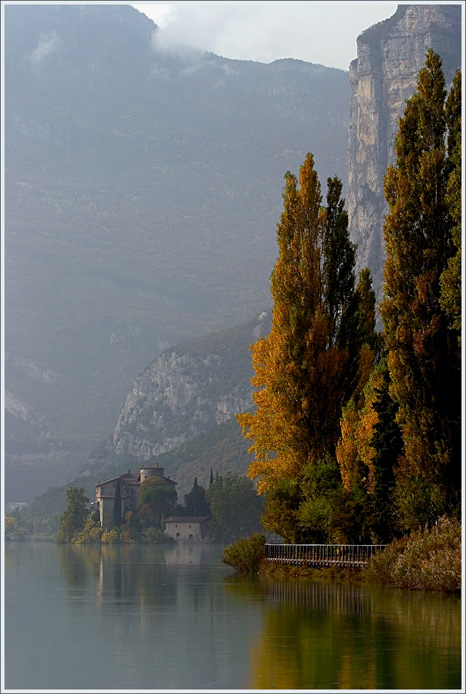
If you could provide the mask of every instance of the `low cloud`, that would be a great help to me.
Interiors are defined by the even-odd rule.
[[[168,52],[181,54],[189,50],[198,52],[209,51],[227,58],[250,60],[268,63],[281,58],[292,58],[347,70],[351,61],[356,57],[356,39],[360,32],[395,13],[398,4],[393,2],[368,1],[304,2],[300,0],[278,1],[225,0],[219,1],[179,0],[169,4],[135,5],[151,17],[150,8],[154,8],[152,17],[158,26],[153,43],[155,52]]]
[[[61,40],[55,31],[46,35],[41,35],[36,49],[28,56],[28,60],[35,66],[39,65],[47,56],[56,51],[61,43]]]
[[[180,3],[173,5],[162,26],[158,28],[153,37],[153,47],[156,52],[181,53],[189,51],[196,53],[211,51],[218,54],[225,36],[229,35],[237,24],[241,22],[244,9],[241,2],[238,7],[229,4],[205,3],[190,5],[190,3]]]

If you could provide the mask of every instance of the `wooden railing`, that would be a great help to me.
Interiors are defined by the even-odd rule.
[[[266,543],[265,548],[266,558],[271,562],[296,565],[304,565],[312,567],[329,567],[334,566],[338,568],[348,567],[361,568],[367,567],[368,562],[371,557],[385,549],[385,545],[335,545],[313,544],[280,544]]]

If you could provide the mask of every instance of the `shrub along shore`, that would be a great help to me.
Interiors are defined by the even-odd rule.
[[[265,560],[265,536],[256,534],[248,538],[243,538],[225,548],[222,561],[243,573],[253,573],[280,578],[308,578],[312,580],[329,580],[376,583],[395,588],[453,593],[461,592],[462,561],[461,528],[459,521],[442,517],[432,529],[425,528],[414,531],[408,536],[395,540],[387,546],[384,552],[370,559],[368,568],[363,570],[349,569],[339,570],[335,568],[318,569],[302,566],[274,564]]]

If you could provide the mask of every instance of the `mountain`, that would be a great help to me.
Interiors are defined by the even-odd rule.
[[[241,438],[240,428],[234,419],[235,414],[252,408],[252,387],[250,382],[253,372],[249,346],[259,338],[268,334],[271,324],[271,314],[264,311],[249,321],[236,327],[195,338],[163,351],[135,380],[122,408],[112,435],[104,444],[97,447],[87,458],[81,472],[91,474],[118,465],[126,467],[126,463],[138,465],[155,457],[183,447],[197,437],[215,430],[222,424],[234,420],[234,437]],[[172,461],[169,466],[173,476],[180,464]],[[166,458],[159,464],[165,467],[171,458]],[[220,443],[213,432],[213,445]]]
[[[141,464],[156,464],[165,469],[165,474],[176,480],[179,503],[183,503],[184,495],[190,491],[196,476],[200,485],[208,487],[211,468],[215,474],[246,474],[252,457],[248,452],[251,442],[242,437],[241,429],[233,414],[252,408],[252,390],[250,379],[253,374],[249,346],[260,337],[269,333],[272,313],[265,311],[244,324],[196,338],[163,351],[135,380],[122,408],[112,435],[88,454],[85,461],[72,477],[72,485],[84,487],[87,497],[94,499],[95,485],[103,479],[110,478],[130,469],[137,470]],[[67,484],[58,485],[50,478],[48,491],[38,495],[25,512],[24,519],[35,524],[36,533],[55,533],[59,515],[65,510]],[[17,494],[20,479],[18,475],[9,484]],[[38,480],[33,467],[28,470],[35,484]]]
[[[248,347],[258,336],[267,334],[270,326],[270,315],[262,314],[238,327],[192,340],[164,351],[134,381],[110,438],[90,457],[87,469],[103,468],[119,460],[131,460],[139,463],[157,456],[158,464],[165,465],[168,459],[173,477],[181,467],[180,448],[187,449],[195,437],[213,430],[218,424],[228,421],[235,414],[248,409],[252,406],[250,379],[252,375],[251,359]],[[456,60],[454,19],[457,15],[448,8],[402,6],[392,18],[369,29],[358,40],[358,60],[352,64],[353,107],[351,113],[350,143],[355,157],[350,166],[353,203],[355,182],[375,174],[371,162],[376,154],[380,157],[383,150],[388,158],[386,132],[391,133],[392,149],[398,120],[398,111],[402,97],[408,98],[414,90],[417,75],[424,62],[422,55],[432,41],[446,57],[445,64],[451,74]],[[373,241],[372,268],[374,272],[381,271],[383,252],[376,253],[375,243],[366,229],[368,247]],[[379,173],[378,188],[374,191],[380,210],[383,205],[383,172]],[[207,463],[197,471],[206,478],[211,467]],[[391,100],[377,98],[383,85]],[[377,83],[377,74],[386,74],[385,83]],[[160,456],[170,452],[170,456],[160,463]],[[361,198],[360,205],[367,204],[367,199]],[[376,63],[382,73],[375,73]],[[366,115],[370,107],[372,118]],[[357,128],[358,137],[353,136]]]
[[[345,182],[348,112],[348,73],[295,60],[280,60],[270,64],[225,59],[209,53],[161,53],[157,47],[157,26],[132,7],[121,5],[30,4],[5,5],[5,291],[7,420],[5,436],[8,500],[28,500],[51,483],[64,481],[79,467],[87,453],[109,435],[135,376],[169,346],[242,323],[269,303],[269,276],[277,254],[275,229],[282,207],[281,194],[286,170],[297,172],[308,150],[314,153],[321,182],[336,174]]]
[[[394,146],[399,117],[403,115],[406,100],[415,92],[418,73],[424,65],[427,49],[432,48],[441,56],[447,84],[451,81],[457,69],[461,67],[461,5],[400,5],[392,17],[367,29],[357,38],[357,59],[350,64],[350,100],[347,203],[351,239],[358,245],[358,267],[370,266],[376,292],[380,298],[383,279],[384,253],[383,222],[389,208],[384,198],[383,185],[386,168],[395,161]]]

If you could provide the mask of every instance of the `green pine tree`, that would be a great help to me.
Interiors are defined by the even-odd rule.
[[[378,416],[378,420],[374,427],[374,433],[370,443],[375,450],[372,465],[374,472],[374,487],[371,497],[375,523],[373,529],[379,543],[385,543],[391,541],[396,534],[396,519],[394,509],[395,470],[399,459],[402,454],[403,446],[401,431],[396,421],[398,406],[391,397],[389,391],[390,379],[387,365],[384,359],[379,367],[382,372],[383,380],[381,387],[377,391],[377,398],[373,405],[374,409]]]
[[[120,480],[117,481],[115,488],[115,492],[113,508],[113,524],[115,528],[119,528],[122,522],[121,511],[121,489]]]
[[[195,477],[192,489],[184,498],[185,504],[185,511],[186,515],[203,516],[210,515],[210,509],[206,497],[206,492],[203,486],[198,485],[197,477]]]

